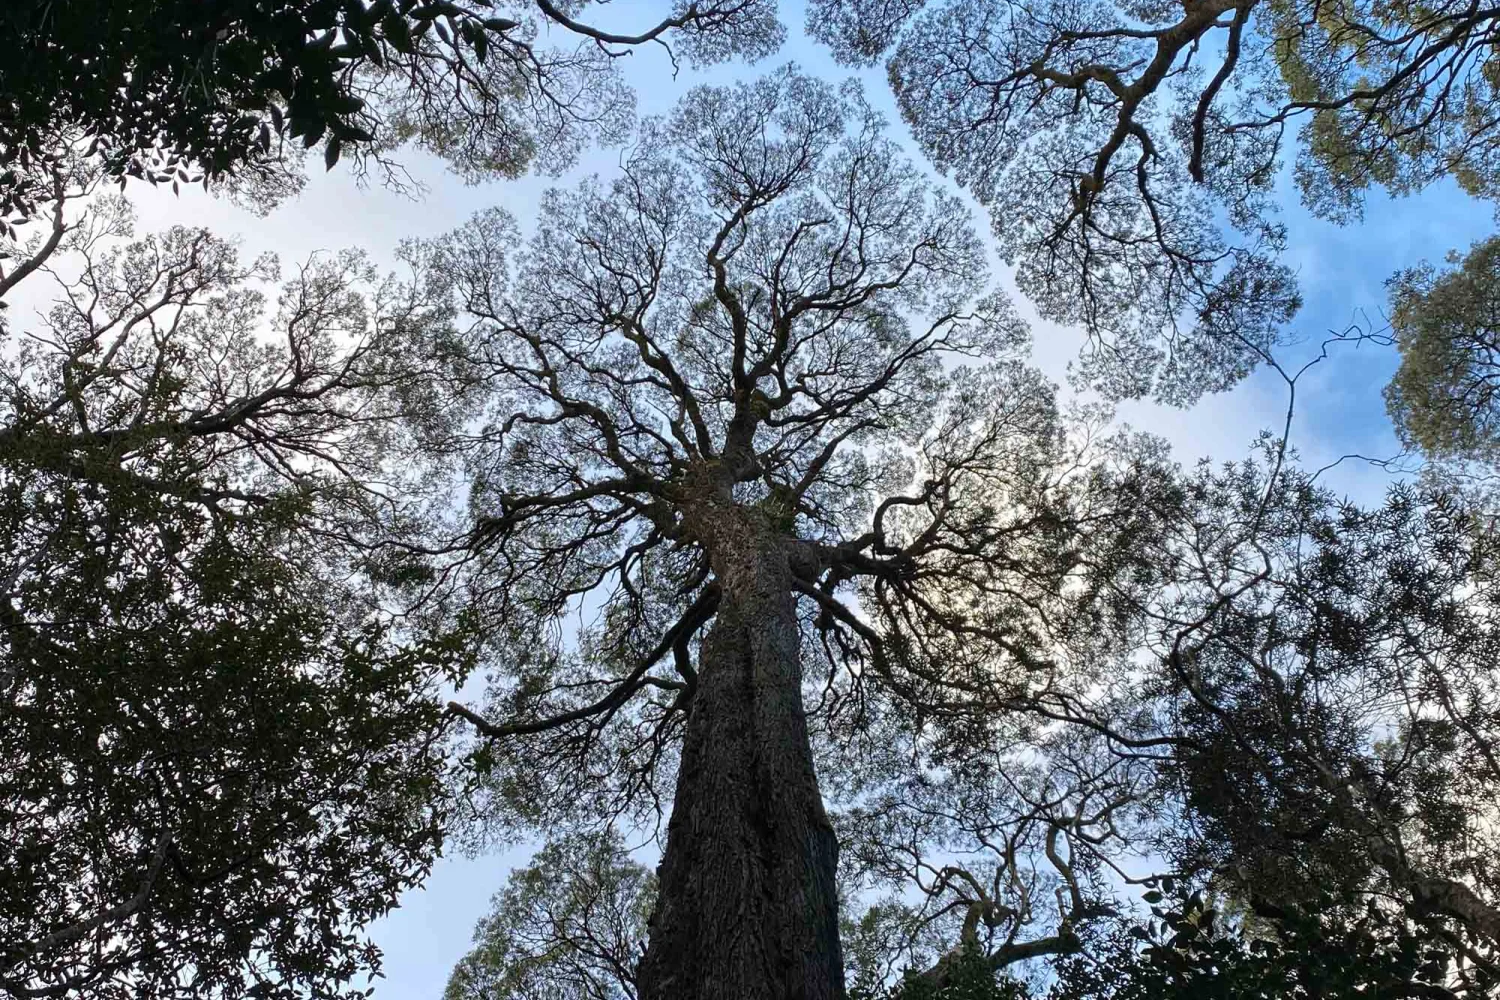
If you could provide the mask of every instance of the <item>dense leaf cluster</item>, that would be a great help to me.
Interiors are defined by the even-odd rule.
[[[1441,271],[1427,263],[1400,272],[1390,280],[1392,329],[1402,362],[1385,393],[1388,410],[1404,442],[1434,458],[1476,461],[1492,469],[1500,452],[1499,402],[1496,392],[1500,376],[1500,314],[1496,279],[1500,261],[1500,239],[1490,238],[1475,245],[1460,259],[1455,251],[1450,257],[1451,268]]]
[[[22,166],[0,174],[0,213],[30,215],[39,193],[27,185],[29,162],[82,135],[112,176],[135,176],[156,183],[275,176],[318,143],[330,168],[347,149],[375,158],[413,139],[449,159],[461,172],[514,175],[533,163],[561,166],[586,142],[620,137],[630,114],[630,95],[619,83],[610,63],[631,46],[651,42],[672,45],[693,63],[766,54],[782,36],[771,0],[729,0],[678,5],[654,23],[620,34],[578,21],[580,4],[481,0],[85,0],[62,7],[46,0],[18,0],[0,9],[0,43],[8,53],[0,68],[0,167]],[[544,26],[576,46],[554,50],[538,44]]]
[[[434,683],[461,675],[468,660],[458,636],[402,634],[348,582],[342,539],[378,515],[399,524],[355,483],[356,472],[373,473],[395,440],[388,427],[398,414],[415,417],[420,396],[390,366],[398,315],[410,335],[421,323],[385,289],[360,286],[369,271],[357,254],[313,261],[284,286],[273,308],[259,286],[275,275],[273,260],[242,261],[232,244],[185,227],[131,242],[129,209],[118,199],[103,198],[58,220],[53,238],[7,247],[20,262],[14,280],[56,279],[56,304],[8,347],[0,372],[0,861],[0,986],[15,997],[340,996],[379,960],[360,930],[427,872],[442,845],[447,755]],[[61,175],[59,201],[70,202],[97,170]]]
[[[1274,919],[1229,919],[1200,893],[1178,895],[1168,901],[1155,892],[1151,918],[1143,923],[1114,926],[1085,952],[1059,961],[1057,979],[1047,994],[1049,1000],[1173,1000],[1195,998],[1218,1000],[1255,1000],[1369,997],[1417,997],[1446,1000],[1455,996],[1446,986],[1456,951],[1450,942],[1415,932],[1403,921],[1376,904],[1350,918],[1331,907],[1331,897],[1311,900],[1309,907],[1278,911]],[[1481,973],[1478,996],[1486,996],[1495,984],[1489,973]]]

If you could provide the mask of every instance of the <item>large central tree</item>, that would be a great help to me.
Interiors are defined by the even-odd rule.
[[[835,881],[838,845],[819,791],[815,747],[831,769],[875,697],[941,726],[955,704],[1013,696],[1079,622],[1145,522],[1134,457],[1102,468],[1056,408],[1051,386],[1020,361],[1025,330],[999,299],[980,297],[984,254],[959,202],[935,192],[887,139],[859,95],[784,71],[753,85],[693,90],[670,119],[650,124],[616,182],[547,196],[536,235],[521,250],[513,221],[493,210],[446,239],[407,250],[420,275],[453,289],[472,324],[453,341],[454,359],[489,418],[449,444],[470,477],[467,522],[436,567],[490,638],[491,700],[483,714],[455,705],[485,739],[489,819],[504,829],[551,829],[621,817],[647,822],[670,799],[658,897],[637,979],[641,997],[835,997],[844,995]]]

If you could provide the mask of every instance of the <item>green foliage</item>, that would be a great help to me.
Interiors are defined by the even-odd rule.
[[[1079,374],[1113,395],[1156,395],[1176,403],[1230,386],[1275,352],[1299,303],[1294,277],[1280,259],[1287,243],[1274,187],[1285,160],[1293,158],[1303,201],[1314,213],[1342,222],[1358,219],[1372,187],[1405,194],[1449,178],[1480,199],[1500,196],[1500,63],[1493,43],[1500,15],[1462,0],[1341,0],[1083,0],[1067,3],[1018,4],[1001,0],[809,0],[806,28],[849,64],[883,60],[901,113],[926,153],[991,211],[996,239],[1021,288],[1047,319],[1082,327],[1089,337]]]
[[[570,17],[580,5],[482,0],[162,0],[8,0],[0,9],[0,165],[30,162],[80,130],[104,156],[109,174],[169,183],[271,172],[320,143],[328,168],[349,152],[379,155],[403,141],[416,140],[466,172],[518,174],[534,161],[553,167],[565,165],[588,140],[618,138],[630,115],[631,100],[612,70],[612,54],[593,42],[599,31]],[[635,41],[671,40],[695,63],[770,52],[782,38],[771,0],[720,1],[686,7],[641,31]],[[28,214],[39,191],[9,174],[0,175],[0,213]],[[552,51],[535,44],[544,26],[582,43],[576,51]]]
[[[429,677],[459,651],[443,645],[395,646],[389,633],[330,600],[324,584],[298,564],[283,531],[255,516],[227,524],[149,491],[101,482],[44,477],[9,452],[0,456],[0,550],[11,568],[31,563],[0,608],[7,640],[0,662],[0,810],[5,816],[0,861],[7,873],[0,900],[0,983],[69,987],[98,998],[177,996],[183,981],[200,997],[238,997],[247,976],[312,996],[333,996],[378,958],[356,932],[426,873],[441,844],[445,763]],[[88,926],[139,896],[141,921],[133,910]]]
[[[1428,263],[1402,272],[1389,281],[1392,325],[1402,363],[1385,392],[1388,410],[1404,442],[1435,458],[1495,462],[1500,456],[1500,279],[1500,237],[1477,242],[1461,260],[1454,254],[1449,259],[1454,266],[1441,273]]]
[[[566,1000],[613,1000],[634,997],[633,970],[646,938],[647,923],[656,895],[654,876],[630,857],[619,834],[613,831],[573,834],[544,846],[526,867],[512,871],[505,888],[493,898],[491,914],[481,920],[475,932],[475,948],[455,967],[444,995],[445,1000],[524,1000],[543,996]]]
[[[1343,898],[1394,897],[1419,911],[1430,911],[1434,892],[1455,893],[1466,900],[1462,907],[1438,906],[1479,928],[1496,884],[1493,805],[1500,782],[1497,722],[1495,549],[1475,512],[1443,493],[1398,486],[1381,506],[1366,511],[1313,493],[1314,506],[1259,543],[1291,585],[1267,585],[1222,604],[1186,662],[1168,666],[1168,682],[1177,690],[1180,743],[1168,772],[1199,819],[1199,838],[1183,855],[1211,861],[1233,883],[1279,905],[1309,903],[1308,894],[1325,891]],[[1247,668],[1245,650],[1257,650]]]
[[[31,335],[0,362],[0,870],[0,993],[100,998],[345,996],[355,978],[379,968],[379,955],[360,930],[426,874],[443,844],[449,764],[436,682],[461,678],[470,665],[464,634],[416,634],[379,615],[332,538],[353,541],[371,517],[359,476],[373,476],[399,439],[391,425],[417,406],[396,344],[421,327],[420,310],[392,311],[357,253],[315,259],[286,284],[274,311],[256,285],[275,274],[269,259],[243,265],[231,245],[201,230],[177,229],[122,245],[129,218],[120,202],[103,198],[51,252],[41,248],[22,260],[69,273],[47,317],[17,323]]]
[[[326,137],[329,150],[372,139],[354,71],[363,64],[414,52],[413,35],[430,29],[443,5],[387,0],[368,5],[360,0],[228,0],[216,3],[175,0],[124,3],[113,0],[84,0],[62,7],[39,0],[18,0],[0,9],[0,36],[8,52],[1,74],[0,158],[44,150],[62,124],[79,125],[102,141],[112,171],[170,181],[199,170],[215,177],[268,156],[273,133],[311,145]],[[471,45],[480,22],[468,12],[456,7]]]
[[[1230,923],[1201,893],[1183,894],[1152,908],[1153,919],[1138,924],[1117,926],[1083,953],[1061,960],[1047,1000],[1353,1000],[1371,997],[1426,996],[1449,999],[1457,947],[1452,941],[1415,925],[1384,905],[1372,903],[1365,910],[1351,913],[1326,898],[1312,907],[1277,910],[1274,917]],[[1477,996],[1489,996],[1496,984],[1493,974],[1479,969],[1466,985]]]
[[[848,991],[849,1000],[1027,1000],[1029,993],[1024,984],[998,975],[994,967],[982,950],[974,947],[965,947],[946,956],[931,970],[924,972],[908,971],[896,984],[871,987],[856,984]]]

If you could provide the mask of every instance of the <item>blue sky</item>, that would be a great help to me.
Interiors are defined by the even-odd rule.
[[[402,237],[438,235],[462,223],[473,211],[499,204],[529,223],[541,190],[595,172],[608,176],[618,153],[599,150],[561,180],[531,177],[512,182],[466,187],[431,161],[414,155],[408,162],[432,190],[418,203],[376,188],[360,190],[346,172],[315,176],[302,196],[262,219],[203,196],[134,189],[144,232],[175,222],[207,225],[223,235],[240,235],[247,251],[274,250],[289,262],[315,251],[360,245],[386,261]],[[1294,326],[1303,343],[1285,352],[1292,365],[1314,353],[1327,331],[1344,329],[1357,318],[1381,325],[1385,279],[1397,269],[1459,249],[1494,231],[1490,210],[1447,186],[1404,200],[1372,196],[1364,224],[1343,229],[1310,218],[1292,203],[1286,211],[1293,265],[1298,269],[1306,304]],[[373,929],[385,953],[385,978],[376,984],[376,1000],[420,1000],[439,996],[454,962],[469,948],[472,928],[511,867],[524,861],[528,851],[516,850],[475,858],[452,856],[441,861],[425,888],[407,894],[400,908]],[[1357,349],[1341,347],[1303,378],[1293,439],[1308,463],[1318,467],[1349,451],[1376,456],[1395,454],[1396,446],[1379,394],[1395,365],[1394,350],[1366,345]],[[1121,408],[1124,420],[1169,438],[1184,463],[1203,455],[1239,458],[1260,428],[1280,427],[1286,404],[1285,387],[1275,375],[1262,373],[1230,393],[1205,399],[1190,411],[1167,410],[1145,403]],[[779,55],[756,68],[734,63],[701,75],[685,71],[674,80],[665,54],[647,47],[625,59],[627,78],[635,85],[642,114],[664,113],[691,84],[753,76],[786,60],[828,78],[861,77],[871,103],[887,113],[894,135],[905,138],[880,68],[852,75],[801,35],[801,3],[784,3],[790,39]],[[1056,378],[1082,342],[1078,332],[1036,323],[1037,360]],[[1389,474],[1348,462],[1328,478],[1336,487],[1362,499],[1378,495]],[[638,24],[650,20],[656,0],[619,0],[603,10],[609,20]],[[987,219],[977,214],[976,224],[987,232]]]

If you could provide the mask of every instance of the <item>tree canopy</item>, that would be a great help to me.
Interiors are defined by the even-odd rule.
[[[1479,198],[1494,196],[1495,65],[1490,52],[1496,15],[1465,3],[1411,4],[1209,0],[1019,4],[1002,0],[812,0],[806,26],[847,62],[863,65],[884,57],[901,111],[925,153],[992,210],[996,241],[1017,270],[1018,283],[1046,317],[1085,328],[1092,344],[1080,374],[1112,393],[1188,400],[1235,383],[1282,339],[1299,300],[1289,272],[1278,259],[1286,241],[1272,195],[1281,160],[1294,155],[1297,186],[1311,211],[1340,221],[1357,218],[1370,187],[1405,193],[1450,176]]]
[[[475,928],[475,948],[454,969],[443,1000],[509,1000],[548,995],[589,997],[601,1000],[636,997],[634,967],[645,945],[647,926],[655,894],[655,882],[647,868],[631,858],[623,838],[611,827],[597,833],[570,835],[542,847],[528,865],[512,873],[504,889],[493,898],[491,913]]]
[[[676,5],[665,17],[621,31],[594,26],[578,3],[423,0],[152,0],[89,0],[62,8],[45,0],[17,0],[0,11],[0,40],[8,54],[0,71],[0,164],[40,157],[79,137],[101,154],[108,173],[170,183],[283,175],[304,149],[319,145],[329,168],[346,152],[356,152],[367,166],[409,141],[442,155],[464,176],[515,176],[533,163],[552,170],[565,165],[589,142],[622,138],[633,101],[611,64],[633,47],[658,43],[695,66],[740,55],[756,58],[778,47],[783,33],[772,0],[720,0]],[[0,173],[0,212],[29,209],[35,197],[24,171]],[[558,49],[544,43],[547,31],[564,40]]]
[[[434,685],[467,669],[463,643],[454,635],[404,635],[348,582],[341,542],[376,520],[398,529],[401,510],[373,486],[399,417],[416,417],[421,394],[395,362],[420,341],[421,309],[354,253],[313,259],[268,296],[275,259],[243,260],[233,244],[189,227],[132,240],[130,208],[117,197],[98,197],[68,215],[51,237],[8,248],[21,263],[8,280],[55,283],[55,305],[35,324],[22,322],[0,368],[0,547],[3,553],[0,762],[4,886],[0,890],[0,985],[13,997],[338,996],[379,961],[361,930],[428,871],[442,844],[449,763]],[[69,202],[99,176],[82,164],[57,166]]]
[[[1402,363],[1385,392],[1388,410],[1404,442],[1437,459],[1471,460],[1493,466],[1497,455],[1496,402],[1494,386],[1497,377],[1496,334],[1496,269],[1500,254],[1500,239],[1492,238],[1475,245],[1465,257],[1451,256],[1452,268],[1441,272],[1428,263],[1401,272],[1391,279],[1391,322]]]
[[[1172,545],[1186,574],[1150,612],[1160,667],[1123,692],[1113,709],[1098,704],[1088,724],[1106,731],[1114,753],[1150,764],[1169,835],[1155,843],[1174,863],[1174,872],[1226,896],[1256,936],[1294,952],[1274,959],[1299,977],[1317,959],[1296,950],[1317,943],[1376,964],[1344,967],[1342,974],[1427,981],[1413,996],[1487,996],[1495,988],[1497,917],[1490,806],[1495,800],[1491,592],[1493,540],[1478,514],[1444,494],[1396,486],[1382,505],[1362,510],[1319,489],[1309,475],[1282,464],[1201,469],[1192,490],[1198,507]],[[1295,987],[1315,996],[1314,979]]]

